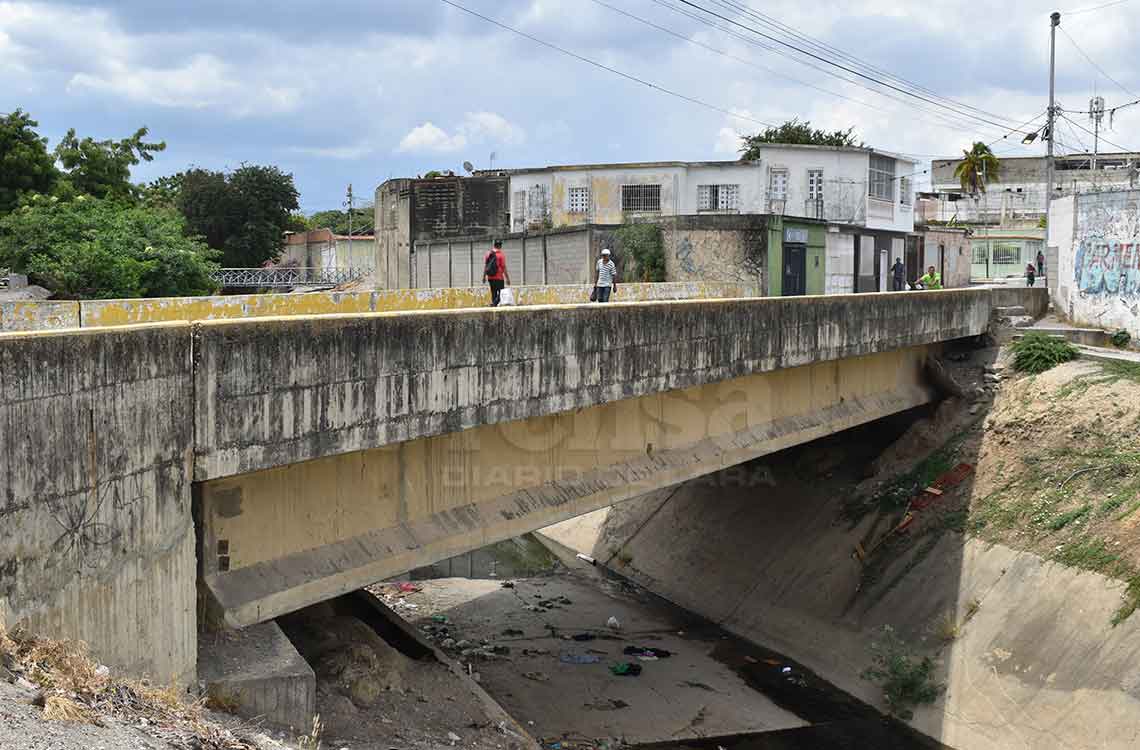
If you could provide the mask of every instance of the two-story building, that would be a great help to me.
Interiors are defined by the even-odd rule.
[[[767,292],[772,295],[837,293],[886,289],[890,257],[902,257],[907,233],[913,230],[914,177],[917,162],[889,153],[867,148],[774,144],[762,148],[759,158],[753,161],[665,162],[573,165],[496,171],[509,178],[510,226],[513,233],[580,225],[616,225],[631,221],[652,221],[694,229],[704,225],[748,232],[750,224],[714,219],[718,216],[764,216],[763,228]],[[709,273],[694,255],[694,242],[681,231],[670,232],[675,256],[671,277]]]

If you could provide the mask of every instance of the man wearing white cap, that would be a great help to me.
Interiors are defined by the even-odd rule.
[[[609,302],[611,291],[616,293],[617,287],[616,279],[617,273],[616,266],[612,259],[610,249],[606,248],[601,251],[601,255],[596,264],[597,277],[596,284],[597,302],[604,303]]]

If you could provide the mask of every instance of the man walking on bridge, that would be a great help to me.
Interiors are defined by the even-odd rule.
[[[483,281],[489,284],[491,295],[491,306],[498,306],[500,302],[500,295],[504,287],[510,285],[510,277],[505,256],[503,252],[501,240],[495,240],[492,248],[485,257],[484,264]]]
[[[596,270],[597,274],[595,287],[597,302],[606,304],[610,299],[611,291],[616,292],[617,288],[616,278],[617,274],[616,266],[611,257],[611,251],[607,248],[601,251],[601,255],[596,264]]]

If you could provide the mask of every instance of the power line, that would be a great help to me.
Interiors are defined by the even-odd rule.
[[[948,101],[959,107],[963,107],[978,113],[1001,120],[1007,118],[970,105],[950,99],[922,85],[891,72],[875,66],[837,47],[828,44],[772,17],[757,11],[737,0],[711,0],[719,5],[752,18],[768,27],[791,36],[826,54],[833,54],[860,67],[864,70],[893,80],[901,85],[939,99]]]
[[[1088,134],[1098,138],[1102,141],[1113,147],[1118,149],[1123,152],[1135,152],[1135,150],[1120,145],[1109,140],[1102,135],[1095,133],[1067,116],[1061,112],[1060,117],[1068,122],[1072,125]]]
[[[815,90],[873,110],[890,114],[889,110],[884,108],[805,81],[778,70],[741,57],[691,38],[674,30],[600,0],[591,0],[595,4],[686,42],[744,65],[770,73]],[[971,123],[953,120],[941,113],[915,107],[917,111],[926,112],[939,119],[938,125],[957,129],[967,133],[976,127]],[[761,44],[750,38],[731,32],[717,25],[712,26],[746,42],[758,44],[761,48],[772,51],[779,51],[768,45]],[[658,4],[704,23],[709,24],[706,20],[690,12],[681,10],[662,3]],[[913,104],[897,97],[887,97],[913,107]],[[885,96],[880,92],[867,88],[874,93]],[[845,77],[839,79],[850,83]]]
[[[860,81],[848,78],[810,60],[802,60],[773,45],[766,44],[755,37],[743,35],[739,32],[719,24],[714,20],[685,9],[676,7],[665,0],[651,0],[656,4],[704,24],[745,42],[788,58],[794,62],[811,68],[833,77],[845,83],[857,85],[879,96],[896,101],[937,118],[947,125],[969,132],[977,130],[979,126],[974,115],[951,109],[952,113],[957,116],[956,121],[944,112],[923,107],[908,99],[872,87]],[[747,30],[751,28],[718,14],[705,10],[711,15]],[[996,125],[1002,130],[1008,127],[1008,123]],[[674,0],[697,8],[684,0]],[[936,106],[945,107],[937,102],[933,102]]]
[[[958,115],[983,121],[1003,129],[1009,127],[1009,122],[1001,123],[988,118],[962,111],[956,107],[973,108],[955,101],[941,97],[955,106],[954,107],[907,88],[901,87],[806,49],[750,26],[741,23],[689,0],[677,0],[682,3],[747,30],[755,34],[801,54],[900,93],[951,111]]]
[[[748,121],[768,127],[777,127],[776,125],[718,106],[697,98],[689,96],[637,77],[578,54],[498,21],[468,8],[452,0],[439,0],[442,2],[461,11],[575,59],[663,93],[735,118]]]
[[[1140,95],[1130,90],[1110,75],[1087,54],[1073,38],[1063,27],[1058,26],[1061,32],[1093,68],[1131,97],[1140,97]]]
[[[1071,11],[1064,12],[1064,16],[1072,16],[1095,11],[1119,5],[1130,0],[1113,0],[1115,1]]]

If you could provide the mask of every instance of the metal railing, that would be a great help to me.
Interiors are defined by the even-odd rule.
[[[285,267],[281,268],[222,268],[210,274],[211,278],[223,288],[287,288],[301,286],[337,286],[359,280],[371,274],[372,268],[312,268]]]

